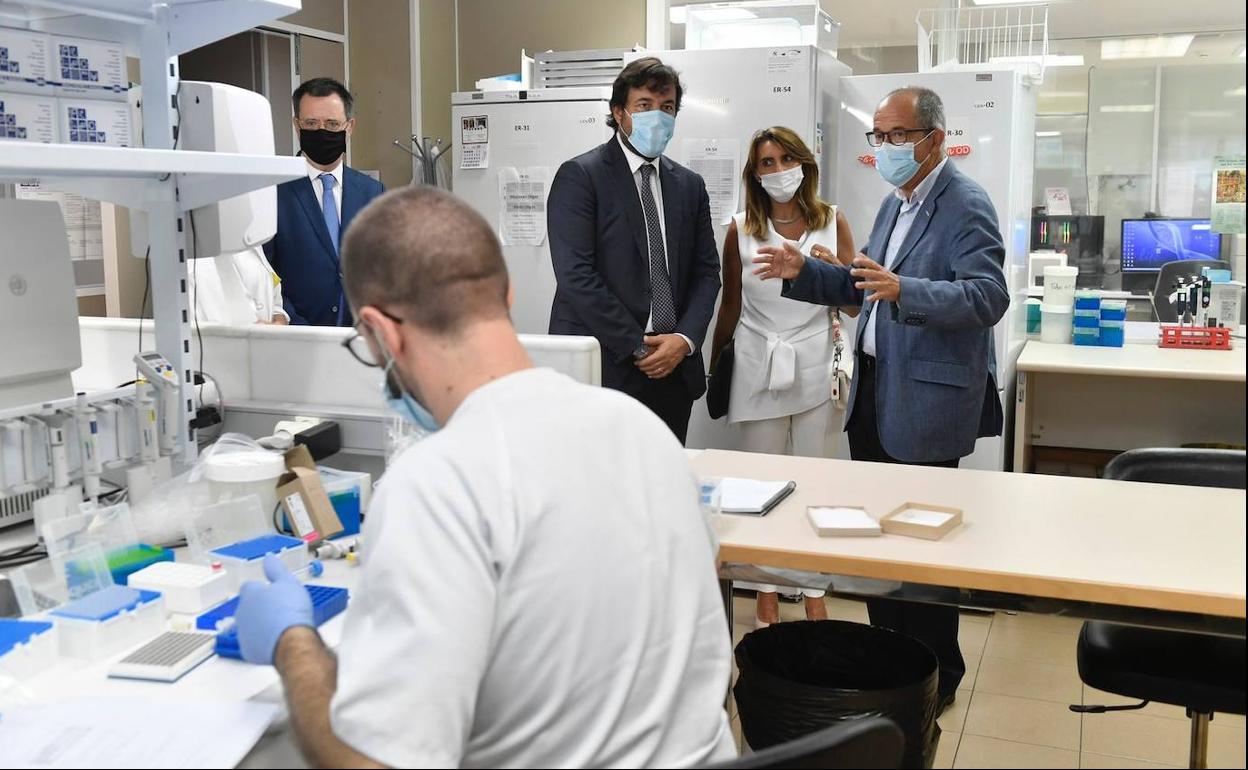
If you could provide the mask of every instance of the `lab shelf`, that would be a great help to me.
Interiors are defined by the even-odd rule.
[[[145,30],[159,25],[167,31],[168,56],[176,56],[206,44],[241,32],[301,10],[301,0],[73,0],[25,0],[21,2],[0,1],[0,25],[25,26],[42,31],[107,40],[126,44],[132,54],[139,51]]]
[[[297,178],[305,173],[306,165],[301,157],[263,156],[195,151],[46,144],[2,143],[0,147],[0,179],[11,182],[38,179],[50,186],[132,208],[144,208],[153,186],[163,183],[170,174],[177,177],[179,210],[186,211],[254,190]]]

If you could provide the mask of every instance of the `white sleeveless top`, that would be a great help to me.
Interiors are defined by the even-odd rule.
[[[797,414],[817,407],[830,399],[832,362],[834,355],[833,328],[828,307],[781,297],[782,280],[764,280],[753,274],[753,259],[762,245],[779,245],[785,240],[768,220],[768,231],[761,239],[746,234],[744,228],[745,213],[734,215],[742,270],[741,282],[742,304],[740,319],[734,334],[735,357],[728,411],[729,422],[769,419]],[[816,243],[836,253],[836,221],[834,215],[825,229],[806,233],[799,241],[790,241],[806,256]]]

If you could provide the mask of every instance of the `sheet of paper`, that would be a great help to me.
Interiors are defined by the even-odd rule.
[[[759,512],[788,486],[789,481],[768,481],[738,478],[723,478],[721,485],[721,510],[726,513],[740,513]]]
[[[57,202],[60,206],[64,220],[69,244],[71,260],[103,260],[103,243],[101,209],[99,201],[88,199],[76,194],[45,189],[37,183],[21,183],[16,186],[16,197],[20,199],[45,200]]]
[[[804,75],[807,70],[808,48],[804,46],[780,46],[769,50],[767,61],[767,74],[770,93],[777,98],[796,98],[803,93]]]
[[[943,525],[953,518],[953,514],[945,512],[916,508],[909,508],[892,517],[890,521],[925,526],[938,527]]]
[[[1212,204],[1212,230],[1219,233],[1240,234],[1245,233],[1245,213],[1246,191],[1245,156],[1241,154],[1236,156],[1215,156],[1213,165]]]
[[[708,194],[712,223],[726,224],[738,209],[740,185],[741,152],[740,141],[736,139],[700,139],[693,138],[685,140],[685,150],[688,167],[703,178]]]
[[[1068,189],[1063,187],[1046,187],[1045,194],[1048,215],[1053,216],[1068,216],[1072,213],[1070,197]]]
[[[106,698],[87,698],[6,711],[0,718],[0,765],[7,767],[54,768],[86,767],[105,768],[162,767],[177,768],[233,768],[243,759],[267,729],[278,710],[274,704],[195,700],[180,701]]]
[[[499,237],[503,245],[540,246],[546,239],[546,199],[549,186],[550,171],[549,167],[500,167],[498,175],[499,201]]]
[[[465,170],[488,169],[489,165],[489,149],[490,145],[486,143],[478,144],[465,144],[461,146],[460,161],[460,168]]]

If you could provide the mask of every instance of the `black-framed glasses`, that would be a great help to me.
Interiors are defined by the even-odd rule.
[[[886,141],[890,144],[897,146],[905,144],[910,135],[918,133],[930,133],[935,129],[929,128],[916,128],[914,129],[897,129],[886,132],[876,131],[870,131],[865,133],[869,145],[873,147],[880,147]]]
[[[353,327],[353,334],[342,341],[342,345],[356,361],[367,367],[374,368],[380,368],[385,365],[383,361],[376,358],[367,340],[358,330],[360,322],[358,320]],[[379,312],[388,319],[398,324],[404,323],[404,319],[387,312],[378,308]]]

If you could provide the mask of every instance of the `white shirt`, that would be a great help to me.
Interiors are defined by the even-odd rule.
[[[335,734],[358,751],[393,767],[681,767],[731,758],[735,752],[723,704],[731,669],[729,633],[715,577],[714,536],[698,507],[696,478],[672,432],[643,405],[618,392],[579,384],[548,369],[529,369],[492,382],[471,393],[442,430],[407,448],[386,473],[364,526],[361,577],[346,614],[331,721]]]
[[[942,158],[941,162],[918,184],[908,199],[899,188],[893,192],[902,203],[897,219],[887,244],[883,265],[887,270],[892,270],[904,242],[923,204],[947,162],[947,158]],[[878,302],[876,307],[872,308],[861,338],[861,352],[874,357],[876,353],[875,328],[878,314],[886,310]],[[872,254],[873,259],[879,259]]]
[[[324,202],[323,197],[323,184],[319,176],[325,173],[331,174],[335,180],[333,191],[334,200],[340,224],[342,213],[342,191],[344,163],[341,158],[335,168],[330,171],[326,172],[312,166],[310,162],[307,163],[307,172],[313,188],[319,208],[323,211]]]
[[[648,165],[654,167],[654,173],[650,175],[650,187],[657,208],[660,228],[663,240],[663,250],[670,281],[670,257],[667,253],[666,227],[660,178],[660,165],[657,158],[647,159],[639,155],[625,143],[621,131],[617,131],[616,137],[628,162],[642,205],[643,219],[645,215],[643,193],[643,178],[640,172],[641,166]],[[649,227],[645,226],[647,249],[646,260],[649,265],[651,243]],[[653,333],[653,311],[646,323],[646,334]],[[686,342],[690,349],[690,356],[694,351],[693,342],[685,335],[677,332]]]
[[[242,251],[211,258],[195,259],[188,267],[187,273],[192,306],[200,323],[231,325],[247,325],[259,322],[270,322],[276,314],[290,319],[284,310],[280,280],[269,264],[260,246]]]

